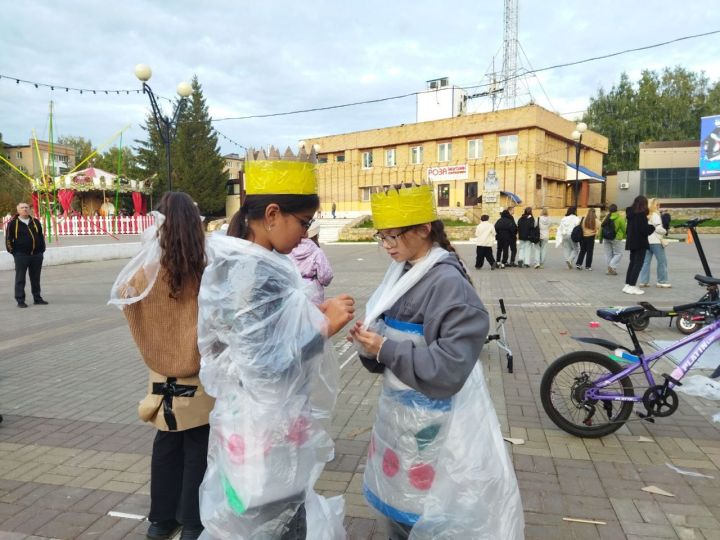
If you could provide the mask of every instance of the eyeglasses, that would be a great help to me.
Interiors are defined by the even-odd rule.
[[[378,243],[379,246],[382,247],[386,245],[390,248],[396,247],[398,243],[398,238],[409,231],[405,230],[395,235],[384,235],[380,233],[376,233],[372,236]]]
[[[295,217],[303,228],[307,231],[312,225],[315,221],[315,217],[308,220],[305,220],[296,215],[292,213],[289,213],[294,217]]]

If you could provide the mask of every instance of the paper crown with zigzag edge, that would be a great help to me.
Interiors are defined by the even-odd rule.
[[[297,156],[288,147],[282,157],[276,147],[270,147],[269,153],[265,153],[264,148],[257,151],[248,148],[245,165],[245,191],[247,195],[316,195],[318,188],[315,167],[317,160],[314,148],[308,155],[302,146]]]
[[[428,184],[396,188],[392,187],[383,191],[371,194],[371,205],[373,222],[376,229],[389,229],[429,223],[438,219],[433,193],[433,188]]]

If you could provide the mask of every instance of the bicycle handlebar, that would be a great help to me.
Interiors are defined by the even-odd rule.
[[[709,221],[710,218],[693,218],[682,224],[678,225],[679,227],[692,228],[696,227],[701,223],[705,223],[703,222]]]
[[[499,304],[501,309],[501,313],[504,315],[506,315],[506,311],[504,301],[503,299],[499,299]]]
[[[701,302],[696,302],[688,304],[675,306],[673,307],[673,311],[677,312],[681,312],[691,310],[697,308],[703,308],[708,307],[713,308],[720,309],[720,301],[703,301]]]

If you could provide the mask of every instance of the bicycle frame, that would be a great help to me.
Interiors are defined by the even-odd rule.
[[[587,389],[585,395],[586,399],[601,400],[642,402],[644,396],[627,396],[620,394],[608,394],[600,390],[629,375],[641,367],[651,388],[656,385],[653,375],[650,368],[651,364],[666,354],[693,342],[699,342],[677,366],[670,375],[673,379],[679,381],[692,367],[713,342],[720,340],[720,319],[698,331],[676,342],[669,347],[648,355],[640,354],[639,361],[616,374],[603,377],[593,383],[592,387]],[[672,388],[676,385],[669,380],[668,388]]]

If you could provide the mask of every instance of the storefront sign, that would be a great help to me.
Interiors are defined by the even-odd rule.
[[[427,169],[427,180],[433,181],[464,180],[468,178],[468,168],[467,164],[460,164],[462,165],[443,166],[431,167]]]

